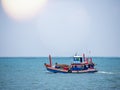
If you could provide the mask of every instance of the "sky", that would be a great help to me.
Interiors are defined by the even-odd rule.
[[[5,4],[0,0],[0,57],[34,57],[47,56],[50,54],[53,56],[73,56],[76,52],[81,55],[82,53],[86,53],[87,56],[93,56],[116,57],[120,57],[120,1],[118,0],[46,0],[42,0],[38,6],[35,2],[34,6],[31,0],[20,0],[22,1],[26,1],[26,2],[11,4],[15,7],[11,8],[10,9],[10,4]],[[12,3],[16,0],[11,0]]]

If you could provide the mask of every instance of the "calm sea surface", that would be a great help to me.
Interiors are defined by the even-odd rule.
[[[48,72],[44,66],[44,63],[49,63],[48,58],[46,57],[33,58],[29,57],[31,58],[0,58],[0,90],[120,90],[120,58],[97,58],[93,58],[93,61],[97,64],[96,67],[99,71],[97,73],[93,73],[75,74],[70,74],[56,73],[52,73]],[[56,57],[55,59],[55,57],[52,59],[54,64],[55,62],[69,64],[72,62],[72,57],[60,57],[62,58]]]

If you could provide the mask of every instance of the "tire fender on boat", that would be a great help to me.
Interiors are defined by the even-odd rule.
[[[72,73],[72,70],[68,70],[68,73]]]

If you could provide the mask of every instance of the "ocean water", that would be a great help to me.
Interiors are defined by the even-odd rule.
[[[99,71],[95,73],[73,74],[69,73],[70,74],[58,73],[52,73],[48,72],[44,66],[44,63],[49,63],[49,61],[47,57],[43,57],[35,58],[31,57],[27,58],[2,58],[1,56],[0,61],[0,90],[120,90],[120,58],[111,57],[113,58],[108,57],[102,58],[104,57],[94,57],[93,60],[97,65],[95,66]],[[61,63],[69,64],[71,63],[73,58],[71,57],[54,57],[52,60],[54,64],[56,62]]]

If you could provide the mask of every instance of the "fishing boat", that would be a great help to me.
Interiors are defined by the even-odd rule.
[[[73,57],[73,63],[72,63],[69,65],[65,64],[61,64],[55,63],[55,65],[52,65],[52,58],[50,54],[49,57],[49,62],[51,63],[47,64],[46,63],[44,64],[47,70],[54,73],[93,73],[98,71],[95,67],[95,63],[92,62],[92,58],[91,57],[89,58],[85,57],[85,54],[82,55],[84,56],[80,56],[76,55]]]

